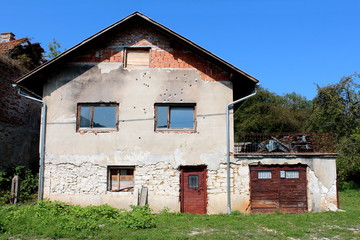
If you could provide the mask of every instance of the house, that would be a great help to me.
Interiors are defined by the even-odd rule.
[[[227,192],[226,108],[229,103],[252,94],[258,80],[162,25],[140,13],[136,12],[123,19],[78,44],[57,57],[18,79],[17,83],[41,96],[47,105],[44,188],[44,197],[73,204],[88,205],[108,204],[119,209],[146,202],[156,211],[168,208],[172,211],[215,214],[228,211],[227,196],[231,201],[231,209],[246,212],[251,211],[250,188],[254,182],[249,181],[251,172],[263,172],[260,177],[269,179],[269,172],[259,168],[270,166],[285,166],[295,170],[287,175],[300,178],[296,169],[301,168],[301,179],[306,185],[306,211],[328,210],[330,204],[336,204],[336,186],[335,158],[307,157],[300,159],[295,155],[277,157],[231,154],[230,196]],[[329,176],[317,176],[318,168],[329,166]],[[230,144],[234,146],[233,131],[230,131]],[[291,192],[291,183],[286,190]],[[310,189],[308,185],[318,186]]]
[[[43,61],[42,52],[44,52],[39,43],[32,43],[26,38],[15,39],[15,35],[11,32],[1,33],[0,44],[0,143],[0,171],[5,169],[10,166],[17,166],[22,165],[35,171],[38,169],[38,163],[39,153],[38,149],[40,120],[39,116],[41,105],[19,96],[16,91],[12,86],[15,80],[36,66],[40,65]]]

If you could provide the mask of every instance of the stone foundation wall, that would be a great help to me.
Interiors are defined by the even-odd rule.
[[[48,154],[47,159],[45,181],[45,196],[53,200],[58,200],[81,205],[91,205],[108,204],[115,207],[129,209],[129,205],[137,205],[139,193],[142,187],[148,187],[148,202],[153,211],[160,211],[166,207],[173,211],[180,211],[180,166],[165,162],[143,165],[134,165],[134,179],[135,185],[133,190],[129,192],[115,192],[107,191],[107,179],[108,165],[102,164],[110,159],[105,154],[93,156],[63,156],[58,159]],[[231,201],[232,211],[250,212],[250,175],[249,165],[260,162],[267,165],[280,164],[308,164],[307,173],[308,210],[312,212],[336,210],[337,203],[335,159],[331,158],[263,158],[261,159],[233,159],[231,166]],[[227,211],[227,178],[226,163],[223,161],[219,163],[218,168],[208,169],[207,174],[207,206],[209,214],[223,213]],[[322,165],[328,166],[324,169],[318,167]],[[323,172],[328,172],[324,176]]]

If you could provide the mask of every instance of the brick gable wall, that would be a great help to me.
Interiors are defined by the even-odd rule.
[[[205,81],[226,81],[230,80],[229,72],[221,68],[192,51],[178,44],[171,44],[171,39],[169,39],[163,34],[149,27],[138,24],[131,26],[131,29],[124,30],[110,39],[103,41],[108,41],[105,48],[92,49],[86,54],[80,56],[73,60],[76,62],[117,62],[124,63],[124,51],[125,47],[137,47],[142,46],[151,47],[150,54],[150,68],[167,68],[190,69],[197,69],[201,75],[201,79]]]

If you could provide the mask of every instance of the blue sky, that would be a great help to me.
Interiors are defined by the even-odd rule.
[[[251,75],[259,79],[262,86],[280,95],[285,93],[296,92],[310,99],[315,98],[317,85],[322,86],[337,82],[341,77],[360,72],[360,0],[221,0],[191,0],[173,1],[169,0],[135,1],[105,0],[60,0],[8,1],[2,0],[1,11],[0,32],[13,32],[17,38],[30,37],[32,42],[40,42],[45,49],[54,37],[64,49],[68,49],[81,41],[134,12],[139,11],[187,38]]]

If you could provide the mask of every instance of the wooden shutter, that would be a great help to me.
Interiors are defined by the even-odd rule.
[[[150,59],[149,54],[149,49],[144,49],[142,48],[138,49],[134,48],[130,48],[126,50],[126,67],[129,68],[148,68],[149,66]]]

